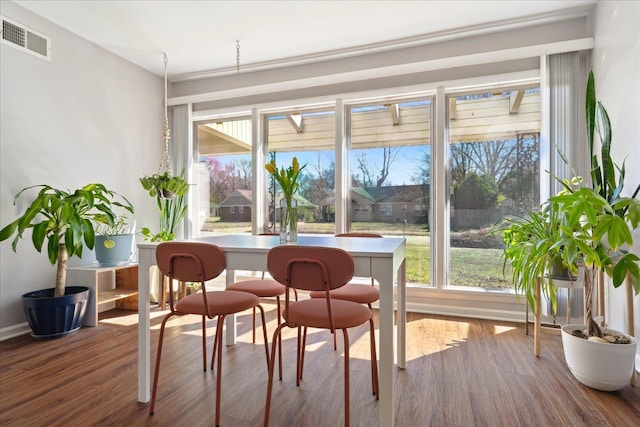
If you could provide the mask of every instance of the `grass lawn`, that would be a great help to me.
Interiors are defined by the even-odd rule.
[[[460,286],[479,287],[489,289],[511,289],[512,285],[509,277],[505,278],[502,272],[502,249],[450,248],[450,263],[451,267],[450,282],[451,286]],[[412,285],[423,286],[429,286],[431,273],[429,235],[422,224],[406,224],[404,228],[404,235],[407,240],[407,282]],[[234,223],[230,222],[221,222],[216,218],[211,218],[203,228],[204,235],[211,233],[218,234],[251,233],[251,224],[247,222]],[[403,223],[352,223],[352,231],[371,231],[380,233],[387,236],[396,236],[401,237],[403,233]],[[335,229],[335,223],[299,223],[299,232],[314,234],[333,234]]]

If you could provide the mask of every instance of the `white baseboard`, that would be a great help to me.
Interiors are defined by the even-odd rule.
[[[522,323],[525,323],[525,314],[521,311],[502,310],[492,309],[488,309],[481,307],[477,308],[467,307],[462,307],[454,305],[431,304],[413,303],[407,303],[407,311],[410,312],[458,317],[474,318]],[[533,317],[531,314],[530,321],[533,321]]]
[[[2,341],[22,335],[27,334],[31,332],[31,328],[27,322],[24,322],[19,324],[14,325],[4,328],[0,329],[0,341]]]

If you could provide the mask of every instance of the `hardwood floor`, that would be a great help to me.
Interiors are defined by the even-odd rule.
[[[560,337],[553,331],[543,331],[541,359],[533,357],[533,338],[524,334],[524,325],[505,322],[408,313],[407,369],[396,371],[396,425],[405,426],[640,426],[640,388],[627,386],[621,391],[610,393],[596,391],[583,386],[574,379],[565,365]],[[200,321],[198,317],[185,317],[170,321],[165,342],[156,409],[154,416],[148,416],[148,404],[137,403],[137,315],[133,312],[116,310],[101,314],[99,327],[85,328],[66,338],[49,341],[36,341],[27,335],[0,343],[0,425],[4,427],[19,426],[213,426],[215,382],[212,371],[203,372],[201,366]],[[289,329],[283,341],[284,380],[275,383],[271,419],[271,426],[338,426],[343,424],[343,364],[341,351],[333,352],[331,336],[325,332],[310,333],[303,381],[300,387],[295,386],[295,332]],[[222,426],[262,426],[267,377],[266,364],[262,343],[251,344],[251,315],[247,313],[239,316],[239,344],[223,348]],[[367,327],[351,330],[351,422],[353,426],[377,426],[377,404],[371,390]],[[154,364],[161,312],[153,312],[152,359]],[[269,319],[269,333],[274,329],[275,305],[264,303]],[[211,351],[213,328],[209,328],[209,355]]]

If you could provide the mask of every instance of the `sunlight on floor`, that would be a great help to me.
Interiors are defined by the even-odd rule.
[[[132,314],[100,319],[99,322],[104,323],[122,326],[132,326],[138,324],[138,312],[132,312]],[[167,312],[150,312],[151,319],[157,318],[162,316]]]
[[[502,333],[509,332],[513,330],[518,329],[514,326],[509,326],[498,325],[494,326],[494,334],[497,335]]]

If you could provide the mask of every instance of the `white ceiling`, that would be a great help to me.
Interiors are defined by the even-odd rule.
[[[411,1],[161,1],[110,1],[94,0],[88,1],[14,0],[14,2],[88,40],[158,75],[162,75],[164,63],[162,52],[167,54],[170,80],[191,76],[236,73],[236,41],[240,42],[240,69],[244,71],[337,57],[414,44],[422,44],[463,31],[480,31],[490,25],[516,25],[529,18],[539,21],[550,19],[559,13],[581,13],[596,0],[563,0],[437,1],[433,0]]]

